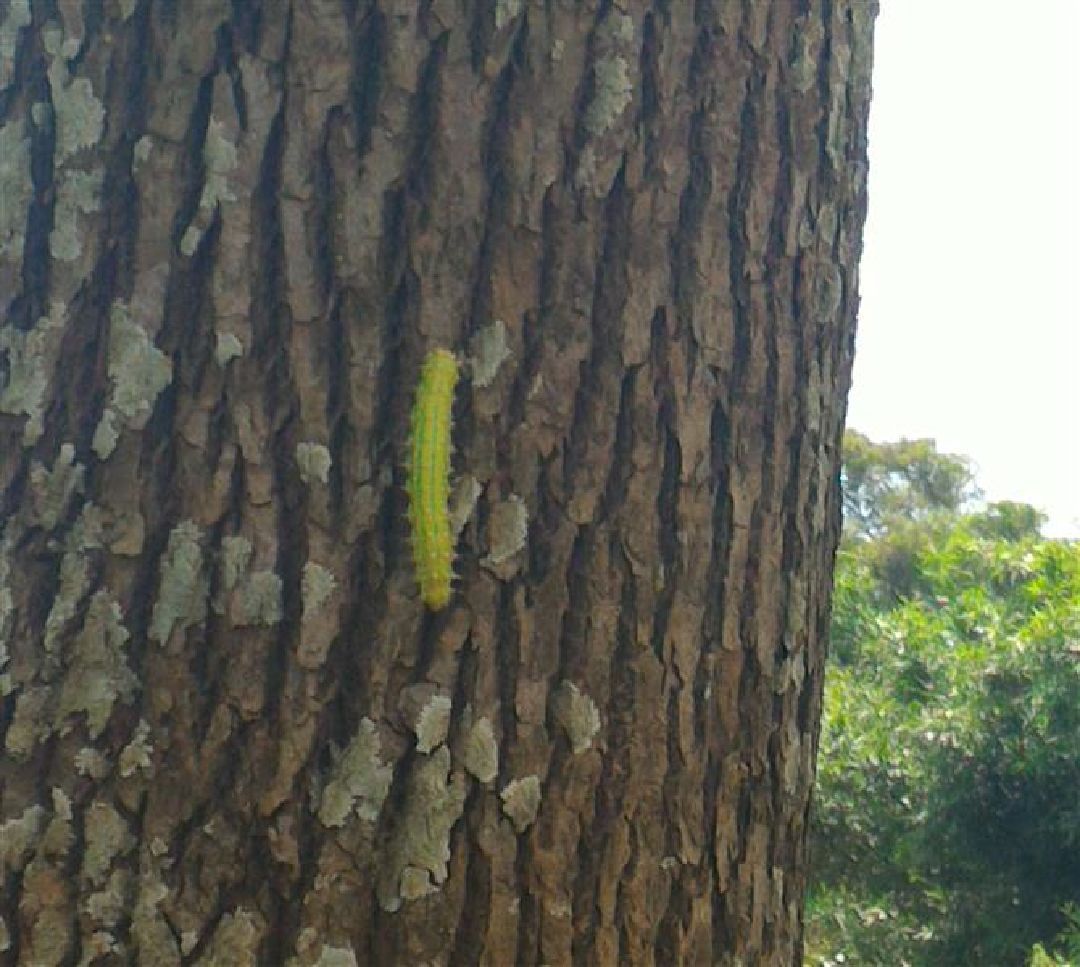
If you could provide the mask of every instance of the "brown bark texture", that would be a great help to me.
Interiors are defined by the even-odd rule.
[[[807,831],[838,507],[839,448],[852,355],[865,190],[873,3],[859,0],[0,0],[0,962],[7,964],[573,965],[790,964],[799,961]],[[442,346],[463,364],[453,410],[451,520],[458,576],[448,608],[426,611],[415,588],[405,490],[413,391],[425,355]]]

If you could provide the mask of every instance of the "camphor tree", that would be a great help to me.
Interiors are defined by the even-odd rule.
[[[18,964],[781,964],[799,960],[810,799],[833,553],[839,535],[839,447],[850,371],[863,217],[873,4],[866,0],[549,2],[534,0],[8,0],[0,4],[0,388],[1,957]],[[412,399],[423,360],[439,347],[455,353],[463,370],[454,401],[451,518],[458,577],[447,608],[426,610],[416,590],[405,493]]]

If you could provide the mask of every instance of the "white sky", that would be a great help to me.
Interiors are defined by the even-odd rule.
[[[882,0],[875,36],[874,90],[870,126],[870,205],[861,275],[862,304],[848,425],[878,440],[933,436],[942,450],[972,457],[988,499],[1026,500],[1051,514],[1047,534],[1080,536],[1080,73],[1080,0]]]

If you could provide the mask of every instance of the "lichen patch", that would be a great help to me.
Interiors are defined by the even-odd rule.
[[[354,809],[359,817],[371,823],[376,820],[389,790],[394,768],[381,760],[381,744],[376,724],[366,716],[361,721],[357,734],[338,758],[330,778],[323,790],[318,814],[321,822],[328,827],[342,827]]]
[[[498,747],[491,720],[482,715],[474,721],[466,734],[462,750],[463,763],[467,771],[481,783],[492,783],[498,774]]]
[[[140,719],[132,738],[120,753],[119,762],[119,772],[122,777],[129,778],[140,772],[148,775],[152,774],[152,756],[154,749],[150,737],[150,726],[144,719]]]
[[[304,566],[301,585],[303,608],[303,618],[307,620],[320,610],[336,588],[337,582],[333,573],[329,570],[316,562],[308,561]]]
[[[539,776],[531,775],[512,780],[503,788],[500,794],[503,812],[511,821],[517,834],[525,832],[535,821],[541,801],[541,788]]]
[[[509,498],[498,502],[491,510],[488,526],[488,553],[482,563],[504,581],[519,571],[520,561],[515,558],[525,547],[527,541],[529,521],[527,504],[518,494],[511,494]]]
[[[41,317],[35,326],[26,333],[11,327],[0,329],[0,352],[7,352],[7,382],[0,391],[0,411],[13,415],[26,415],[28,419],[23,431],[23,445],[31,445],[39,440],[44,430],[44,416],[47,393],[54,368],[64,324],[64,306],[53,301],[48,315]],[[0,194],[6,190],[2,174],[5,148],[2,131],[0,131]],[[7,206],[7,198],[0,208],[0,255],[3,254],[5,210]]]
[[[316,483],[327,484],[332,463],[331,455],[327,447],[319,443],[313,442],[302,442],[296,445],[296,459],[301,478],[309,485]]]
[[[6,876],[10,873],[18,873],[29,859],[45,824],[46,810],[39,803],[26,808],[18,817],[14,817],[0,824],[0,874]]]
[[[101,734],[117,701],[130,702],[137,692],[138,680],[127,664],[125,648],[129,633],[122,623],[120,605],[103,589],[92,596],[83,627],[70,647],[69,667],[62,686],[56,716],[57,726],[63,729],[66,718],[79,712],[85,712],[88,732],[93,739]]]
[[[504,320],[496,319],[472,337],[470,341],[470,358],[471,380],[474,387],[487,387],[493,382],[500,368],[510,355],[507,337],[507,328]]]
[[[451,698],[444,694],[435,694],[420,710],[414,726],[417,743],[417,751],[428,754],[445,741],[449,728],[452,706]]]
[[[148,636],[165,646],[174,630],[182,631],[203,621],[206,615],[207,582],[204,572],[201,542],[202,533],[194,522],[186,520],[175,526],[171,532],[162,567],[157,599],[154,604]]]
[[[443,744],[433,754],[417,759],[408,780],[404,804],[397,818],[396,828],[382,859],[382,867],[376,889],[380,905],[390,913],[399,909],[403,900],[418,897],[441,887],[447,876],[450,857],[449,834],[462,813],[466,793],[464,775],[451,773],[450,751]]]
[[[591,698],[580,690],[576,684],[564,680],[553,696],[553,711],[555,719],[565,732],[570,742],[574,754],[581,754],[589,749],[601,725],[600,712]]]
[[[33,193],[33,186],[30,169],[30,138],[23,136],[22,126],[16,121],[0,127],[0,195],[5,201],[0,207],[0,256],[21,256],[30,201]]]
[[[151,416],[156,399],[172,379],[172,363],[168,356],[154,346],[147,331],[131,319],[128,306],[118,300],[111,308],[108,369],[112,384],[111,407],[123,420],[126,425],[134,429],[142,429]]]
[[[130,850],[135,842],[126,821],[110,803],[98,799],[90,805],[84,817],[85,845],[83,856],[83,874],[92,884],[99,885],[103,883],[116,857]]]

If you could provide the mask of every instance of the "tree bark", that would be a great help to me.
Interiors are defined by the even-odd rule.
[[[864,0],[629,0],[620,4],[558,0],[109,0],[0,3],[0,695],[0,961],[11,964],[798,964],[807,830],[839,502],[839,450],[852,356],[865,185],[873,4]],[[416,591],[404,488],[414,387],[426,353],[443,347],[463,364],[454,406],[452,519],[458,577],[447,609],[426,611]]]

